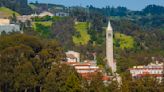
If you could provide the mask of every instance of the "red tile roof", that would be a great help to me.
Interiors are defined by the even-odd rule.
[[[80,73],[81,76],[87,80],[91,80],[93,77],[94,75],[95,77],[98,72],[93,72],[91,73]],[[111,80],[110,79],[110,77],[108,76],[102,76],[102,80],[105,81]]]
[[[163,77],[163,74],[139,74],[135,76],[140,77],[144,77],[148,76],[155,77]]]
[[[98,68],[74,68],[77,70],[98,70]]]
[[[162,69],[163,71],[163,68],[129,68],[129,70],[161,70]]]
[[[92,66],[89,64],[74,64],[74,66]]]
[[[93,72],[83,73],[79,73],[81,76],[87,80],[91,80],[93,77],[94,76],[99,72],[100,72],[100,69],[98,68],[76,68],[76,66],[91,66],[91,63],[87,62],[82,63],[78,62],[65,62],[66,64],[73,65],[74,66],[76,70],[96,70]],[[102,79],[103,81],[110,80],[109,76],[103,76]]]

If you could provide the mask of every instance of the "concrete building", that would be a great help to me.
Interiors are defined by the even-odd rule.
[[[69,16],[69,13],[62,12],[58,12],[54,14],[56,15],[54,16],[65,17]]]
[[[7,25],[0,25],[0,34],[3,32],[7,33],[14,32],[20,32],[20,26],[15,24],[9,24]]]
[[[24,15],[23,16],[19,16],[18,15],[17,20],[23,22],[29,21],[33,21],[32,20],[30,15]]]
[[[0,25],[6,25],[10,24],[10,20],[8,19],[0,19]]]
[[[82,74],[85,73],[92,73],[100,71],[99,67],[97,66],[95,65],[97,64],[95,64],[91,61],[87,62],[68,62],[66,63],[72,66],[74,66],[78,73]]]
[[[133,78],[138,78],[148,76],[154,77],[160,80],[162,80],[163,75],[163,71],[164,67],[163,68],[163,63],[159,63],[157,60],[156,63],[151,63],[146,66],[132,66],[134,67],[129,69],[131,74]]]
[[[47,16],[51,16],[51,17],[55,15],[49,12],[46,11],[41,13],[37,16],[42,17]]]
[[[31,17],[32,18],[40,16],[36,13],[30,15]]]
[[[3,32],[7,33],[14,32],[20,32],[20,26],[15,24],[10,24],[10,20],[8,19],[0,19],[0,34]]]
[[[67,53],[66,51],[66,56],[67,62],[80,62],[80,53],[73,51],[68,51]]]
[[[111,26],[110,22],[109,20],[108,26],[106,32],[106,53],[107,63],[110,68],[111,68],[113,74],[114,73],[116,72],[116,62],[114,61],[113,50],[113,30]]]

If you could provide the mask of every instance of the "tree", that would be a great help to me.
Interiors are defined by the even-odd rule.
[[[89,86],[89,90],[88,88],[89,92],[106,92],[105,86],[102,79],[102,75],[103,74],[99,73],[95,75],[94,75],[91,80]]]
[[[36,37],[19,34],[14,34],[12,35],[0,36],[0,73],[1,71],[0,80],[0,90],[2,90],[4,92],[11,92],[15,91],[19,92],[23,91],[27,92],[28,91],[41,92],[47,75],[48,75],[51,69],[53,63],[59,63],[59,61],[63,59],[63,52],[57,41],[53,40],[42,40],[42,41]]]
[[[17,19],[15,13],[13,13],[11,21],[13,22],[11,23],[16,23],[17,21]]]
[[[17,66],[22,64],[21,63],[20,61],[23,61],[21,62],[28,60],[28,59],[33,52],[31,48],[27,46],[23,45],[18,45],[20,46],[9,47],[5,49],[0,53],[1,57],[0,56],[1,61],[0,62],[0,66],[3,66],[1,67],[0,68],[1,74],[0,79],[2,84],[0,85],[3,86],[3,85],[7,87],[2,90],[6,92],[14,90],[16,90],[12,88],[14,84],[14,82],[16,78],[16,76],[19,77],[16,73],[20,73],[19,74],[22,72],[18,72],[16,69]],[[20,82],[25,83],[26,83],[26,80]],[[29,76],[31,75],[27,76],[30,78]],[[23,78],[25,78],[24,76]]]
[[[111,81],[107,86],[106,88],[108,92],[120,92],[119,84],[120,85],[117,81]]]
[[[64,18],[61,20],[57,21],[56,20],[53,24],[52,30],[53,28],[52,32],[51,30],[52,36],[50,37],[55,38],[60,42],[61,42],[62,46],[65,48],[71,48],[71,47],[73,44],[72,37],[75,31],[74,26],[74,22],[72,18]]]
[[[81,86],[80,76],[78,76],[77,72],[73,69],[74,68],[64,64],[56,64],[56,66],[55,64],[48,75],[47,75],[43,90],[43,92],[67,92],[65,91],[70,92],[81,92],[82,88],[81,90],[82,87]]]
[[[69,92],[82,92],[81,84],[80,80],[81,82],[80,78],[78,78],[77,74],[73,73],[71,73],[68,77],[66,81],[66,91]]]

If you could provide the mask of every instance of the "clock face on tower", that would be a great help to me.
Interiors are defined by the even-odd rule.
[[[108,37],[111,37],[111,33],[108,33]]]

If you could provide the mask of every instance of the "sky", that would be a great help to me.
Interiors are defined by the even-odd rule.
[[[59,4],[67,6],[82,6],[93,5],[93,6],[101,8],[101,7],[110,6],[112,7],[113,5],[113,7],[122,6],[126,7],[131,10],[140,10],[144,8],[144,7],[148,5],[153,4],[164,6],[164,0],[37,0],[40,3],[48,3]],[[30,2],[35,2],[36,0],[27,0]]]

